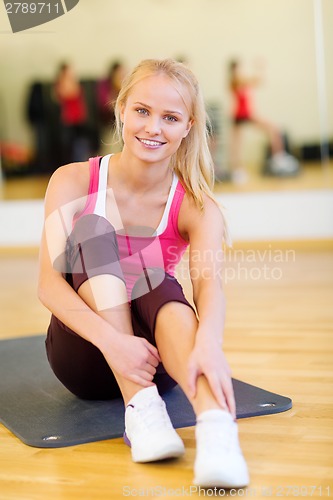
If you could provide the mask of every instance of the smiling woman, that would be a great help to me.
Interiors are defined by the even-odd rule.
[[[146,78],[137,83],[125,102],[120,101],[120,118],[122,125],[122,137],[124,142],[123,157],[125,162],[129,149],[136,148],[137,156],[150,163],[161,163],[161,167],[168,164],[172,156],[178,149],[182,140],[188,135],[192,125],[192,119],[186,107],[183,99],[168,77],[163,74],[157,74]],[[147,150],[156,154],[147,154]]]
[[[247,467],[239,446],[234,395],[230,371],[222,349],[224,317],[224,297],[221,282],[221,262],[216,258],[209,262],[190,257],[209,249],[216,256],[223,245],[225,230],[223,216],[213,196],[213,164],[208,150],[205,108],[197,80],[192,72],[183,64],[168,60],[143,60],[124,81],[115,108],[117,124],[123,140],[123,148],[120,153],[92,159],[88,162],[67,165],[57,170],[49,183],[45,203],[45,222],[40,255],[39,297],[52,314],[47,339],[48,359],[56,375],[69,390],[81,398],[108,399],[122,395],[125,405],[125,442],[130,445],[133,462],[151,462],[184,454],[184,444],[173,427],[160,394],[179,383],[197,415],[197,453],[194,467],[195,483],[202,486],[241,487],[249,482]],[[181,286],[175,277],[175,268],[189,245],[190,249],[189,265],[196,311],[185,297]]]
[[[163,126],[163,132],[169,136],[162,139],[166,142],[166,154],[170,156],[170,168],[181,177],[188,191],[199,206],[203,206],[203,192],[213,199],[212,188],[214,180],[214,167],[208,145],[206,124],[207,118],[202,92],[193,74],[189,71],[180,70],[170,64],[170,60],[159,61],[153,60],[144,60],[125,80],[116,104],[116,122],[118,136],[123,138],[123,119],[125,110],[133,108],[134,112],[143,115],[142,119],[144,123],[139,122],[141,127],[145,127],[144,133],[145,137],[136,139],[152,139],[157,140],[160,129],[162,123],[167,122],[168,127]],[[151,78],[159,79],[159,84],[155,88]],[[140,98],[131,95],[134,88]],[[155,106],[154,110],[150,109],[151,104]],[[185,68],[181,63],[178,67]],[[153,96],[154,102],[150,102]]]
[[[28,88],[33,81],[51,84],[57,64],[70,56],[81,79],[99,79],[112,58],[123,59],[128,68],[144,57],[161,57],[182,54],[199,77],[207,102],[215,103],[221,112],[218,166],[228,164],[228,124],[223,120],[228,114],[225,66],[230,58],[239,57],[250,63],[258,56],[267,60],[267,80],[255,101],[287,134],[296,149],[306,143],[319,144],[320,135],[317,100],[313,7],[322,3],[325,59],[331,62],[333,48],[331,23],[333,4],[330,0],[282,0],[273,3],[266,0],[202,0],[125,2],[121,0],[100,0],[96,2],[79,2],[78,8],[48,25],[19,35],[12,35],[5,10],[0,8],[2,58],[0,62],[0,140],[32,148],[33,132],[23,113]],[[332,419],[327,418],[331,371],[329,323],[332,299],[327,295],[332,259],[325,253],[304,254],[297,251],[296,261],[270,262],[269,252],[256,268],[248,254],[234,262],[228,254],[225,274],[228,311],[224,348],[236,377],[260,385],[263,379],[269,390],[292,394],[296,411],[269,419],[245,419],[240,423],[241,441],[253,475],[251,487],[258,492],[263,485],[281,484],[281,477],[295,484],[315,484],[318,477],[326,478],[331,464],[327,450],[331,437]],[[74,384],[74,375],[85,391],[117,390],[105,357],[128,366],[128,374],[149,380],[156,365],[156,347],[168,376],[158,367],[153,380],[162,391],[162,382],[168,382],[175,358],[175,381],[184,364],[184,339],[189,337],[191,312],[174,280],[167,278],[160,288],[149,270],[140,284],[146,285],[147,295],[104,311],[95,275],[87,280],[97,292],[93,302],[83,282],[79,296],[51,265],[41,272],[41,297],[49,308],[64,326],[63,336],[50,328],[48,349],[62,379],[67,367],[70,384]],[[78,220],[108,219],[113,198],[121,209],[122,232],[115,234],[124,257],[120,265],[129,272],[132,263],[141,272],[153,246],[164,264],[160,241],[168,241],[168,276],[190,236],[191,251],[184,254],[184,268],[193,265],[191,275],[195,280],[206,271],[199,268],[202,257],[210,263],[214,254],[210,238],[221,228],[218,217],[213,216],[214,223],[201,229],[205,247],[196,246],[195,217],[189,232],[182,222],[183,212],[193,215],[191,186],[197,186],[195,169],[179,172],[180,160],[172,157],[164,177],[156,177],[156,186],[133,184],[160,167],[145,163],[138,180],[132,160],[116,170],[116,155],[107,158],[112,149],[106,148],[101,163],[73,165],[60,169],[52,180],[47,194],[48,211],[57,210],[59,222],[68,220],[62,204],[83,195],[96,202],[97,184],[101,183],[94,215],[88,212]],[[332,241],[332,176],[323,176],[320,161],[302,164],[302,175],[289,179],[263,177],[260,172],[263,137],[250,129],[244,139],[244,156],[250,177],[247,185],[239,187],[224,182],[217,185],[220,200],[227,209],[233,238],[249,249],[274,247],[274,240],[283,240],[280,248],[299,248],[315,238]],[[130,451],[117,440],[87,446],[83,453],[73,453],[73,467],[68,467],[70,449],[50,454],[34,453],[19,445],[6,430],[0,428],[6,462],[2,474],[1,490],[4,496],[57,496],[60,487],[64,496],[117,496],[126,483],[138,492],[142,484],[162,484],[169,488],[192,484],[191,460],[195,455],[194,429],[177,431],[189,448],[183,460],[168,461],[162,468],[145,466],[146,474],[138,480],[137,465],[128,463]],[[43,332],[47,316],[39,317],[33,302],[36,267],[31,260],[6,259],[1,262],[3,283],[1,290],[4,299],[2,337]],[[0,203],[1,245],[37,245],[42,226],[43,201]],[[205,288],[195,286],[195,297],[200,311],[200,326],[191,347],[194,358],[214,367],[220,348],[215,348],[209,363],[205,361],[216,331],[221,331],[220,318],[205,313]],[[45,190],[38,177],[16,179],[5,178],[1,198],[43,198]],[[133,408],[146,417],[143,424],[160,422],[142,410],[153,406],[150,401],[131,400],[126,424],[133,451],[138,445],[131,428],[142,420],[131,413]],[[178,303],[164,304],[158,311],[153,345],[151,306],[161,305],[157,291],[167,289]],[[109,341],[101,356],[80,335],[93,332]],[[122,297],[121,278],[113,274],[110,293]],[[142,337],[132,339],[133,328],[127,315],[141,319],[134,324],[136,332],[149,334],[147,346]],[[223,315],[223,304],[218,293],[206,301]],[[144,427],[142,431],[149,449],[153,449],[156,427],[150,428],[148,438]],[[141,118],[144,122],[151,111],[149,102],[140,98]],[[332,102],[332,73],[326,72],[327,102]],[[254,271],[267,264],[273,275],[267,281],[262,271],[259,281]],[[196,120],[180,146],[195,135],[203,120]],[[50,154],[38,172],[61,164]],[[165,137],[146,135],[146,145],[165,141]],[[112,318],[128,326],[128,336],[119,337],[122,331]],[[199,374],[197,388],[200,398],[206,377]],[[65,199],[50,207],[52,191]],[[188,88],[173,81],[178,91],[188,98]],[[196,481],[203,485],[203,469],[197,466]],[[284,275],[277,281],[272,271],[277,265]],[[208,199],[204,195],[205,209],[200,214],[211,213]],[[102,367],[99,388],[96,382],[96,367]],[[193,286],[187,281],[184,288],[190,298]],[[174,453],[182,451],[178,440],[174,439]],[[189,310],[185,323],[180,323],[185,307]],[[163,147],[144,151],[156,156]],[[105,237],[114,249],[112,232]],[[168,116],[177,109],[164,105]],[[189,116],[193,113],[190,102],[186,102]],[[137,232],[154,240],[139,239]],[[84,210],[84,199],[75,209]],[[67,233],[73,232],[70,216]],[[85,479],[80,472],[89,465]],[[219,257],[215,274],[220,276]],[[68,238],[58,237],[62,246]],[[186,152],[194,149],[187,141]],[[141,227],[130,225],[134,219]],[[138,367],[139,359],[148,361]],[[74,224],[75,235],[81,235]]]

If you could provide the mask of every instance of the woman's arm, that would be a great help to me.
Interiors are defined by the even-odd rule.
[[[194,395],[195,393],[196,379],[201,374],[205,375],[216,398],[222,407],[226,405],[235,417],[235,404],[231,378],[231,372],[223,354],[222,345],[225,316],[225,299],[222,284],[223,256],[223,237],[224,223],[222,213],[216,204],[207,197],[205,201],[205,210],[201,212],[189,202],[186,210],[182,210],[183,218],[182,224],[187,234],[190,244],[190,273],[193,289],[193,298],[197,310],[199,321],[195,345],[191,357],[189,367],[189,383]]]
[[[102,335],[96,333],[106,330],[103,320],[95,314],[91,314],[91,310],[66,281],[63,276],[66,269],[65,250],[67,237],[71,231],[73,215],[84,207],[85,194],[88,190],[89,177],[86,164],[71,164],[60,168],[52,176],[47,189],[45,200],[45,220],[40,248],[38,294],[41,301],[57,318],[84,338],[98,347]]]
[[[40,249],[38,294],[41,301],[58,319],[79,335],[93,344],[102,352],[110,366],[118,373],[144,386],[151,385],[151,376],[142,372],[142,366],[153,357],[158,358],[157,350],[146,341],[133,336],[131,328],[127,335],[120,333],[83,301],[75,291],[66,281],[62,275],[66,268],[64,259],[67,236],[71,232],[73,215],[81,210],[85,204],[89,181],[89,169],[87,164],[71,164],[57,170],[50,180],[45,199],[45,221]]]

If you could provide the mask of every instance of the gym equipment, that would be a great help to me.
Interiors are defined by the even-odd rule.
[[[107,401],[95,401],[81,400],[69,392],[58,380],[53,373],[47,361],[45,350],[45,335],[36,335],[29,337],[23,337],[0,341],[0,421],[25,444],[41,448],[57,448],[120,437],[124,431],[124,406],[121,398]],[[246,383],[233,379],[237,408],[237,417],[242,418],[284,412],[292,407],[291,399],[264,390]],[[191,406],[181,389],[178,386],[163,395],[173,424],[177,428],[195,425],[195,416]]]

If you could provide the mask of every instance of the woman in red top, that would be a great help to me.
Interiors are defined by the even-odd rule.
[[[61,137],[62,153],[62,160],[66,163],[70,161],[82,161],[87,155],[87,141],[85,138],[85,127],[87,119],[87,112],[84,94],[83,90],[71,66],[64,62],[60,67],[55,84],[55,96],[60,108]]]
[[[273,173],[277,174],[290,173],[295,169],[295,159],[285,152],[281,135],[278,130],[273,124],[257,115],[253,108],[251,96],[251,90],[260,83],[261,79],[260,75],[249,77],[244,76],[241,70],[240,62],[236,60],[232,60],[229,65],[229,87],[233,97],[233,106],[230,143],[230,154],[232,173],[232,179],[236,184],[244,183],[247,179],[247,174],[241,164],[241,151],[242,129],[241,125],[248,123],[254,124],[258,126],[267,134],[272,152],[272,158],[270,161],[270,167]]]

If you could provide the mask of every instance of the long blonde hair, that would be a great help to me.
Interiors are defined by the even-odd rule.
[[[157,60],[153,59],[146,59],[139,63],[125,79],[115,104],[116,132],[120,141],[122,136],[122,125],[120,117],[121,107],[125,105],[132,88],[140,81],[149,76],[160,74],[165,74],[174,84],[186,103],[190,100],[190,118],[194,122],[188,134],[182,141],[179,148],[171,158],[170,166],[175,172],[183,184],[186,191],[193,199],[197,206],[203,209],[204,204],[203,193],[216,202],[213,192],[214,180],[214,166],[208,145],[208,119],[203,98],[197,79],[189,68],[183,64],[172,59]],[[184,87],[188,95],[184,97]]]

